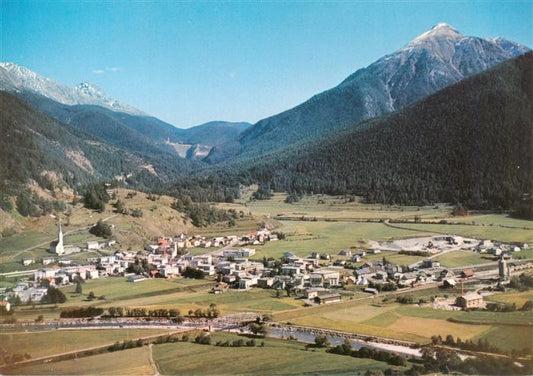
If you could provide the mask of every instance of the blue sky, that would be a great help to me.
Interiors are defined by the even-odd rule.
[[[409,1],[377,2],[193,2],[57,1],[53,2],[39,1],[30,2],[1,0],[1,60],[17,63],[55,80],[72,86],[84,80],[97,85],[110,95],[180,127],[188,127],[212,120],[245,121],[254,122],[292,107],[320,92],[336,85],[354,71],[399,48],[418,35],[440,22],[447,22],[466,35],[489,37],[501,36],[532,47],[533,43],[532,1],[436,2]]]

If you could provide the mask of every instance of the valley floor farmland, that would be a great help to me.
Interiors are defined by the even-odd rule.
[[[383,370],[391,367],[385,363],[366,359],[359,359],[329,354],[320,349],[313,351],[305,351],[304,344],[295,342],[270,339],[256,339],[257,344],[264,341],[265,347],[242,347],[238,348],[209,346],[186,343],[177,343],[158,345],[154,346],[154,358],[162,374],[176,374],[180,375],[201,374],[233,375],[237,373],[247,375],[296,375],[304,373],[325,375],[332,374],[363,374],[368,370]],[[213,334],[211,343],[227,340],[231,341],[240,338],[232,334]],[[182,359],[187,359],[186,363]]]
[[[161,374],[183,375],[200,374],[233,375],[237,373],[245,375],[293,375],[307,373],[326,375],[363,374],[369,370],[384,370],[392,367],[386,363],[369,359],[361,359],[328,354],[322,349],[311,349],[307,351],[304,344],[298,342],[265,338],[255,338],[256,347],[221,347],[213,345],[219,341],[249,340],[249,338],[227,333],[211,333],[211,345],[202,345],[189,342],[180,342],[161,344],[85,357],[77,359],[13,368],[8,374],[39,375],[76,375],[81,374],[126,375],[151,375],[155,373],[154,364]],[[397,369],[405,369],[402,367],[393,367]],[[155,363],[151,364],[150,357]]]
[[[4,332],[0,333],[0,349],[9,353],[16,352],[25,352],[30,354],[34,358],[58,354],[102,345],[111,344],[117,341],[132,340],[158,334],[164,334],[166,331],[159,329],[118,329],[114,330],[45,330],[36,332],[28,331],[22,331]]]
[[[444,338],[449,334],[462,339],[486,339],[492,344],[497,345],[506,350],[527,348],[533,346],[532,312],[516,312],[508,313],[475,311],[471,312],[457,311],[451,311],[429,308],[423,308],[416,305],[402,305],[394,303],[374,304],[370,301],[363,301],[349,302],[291,312],[282,312],[274,315],[274,319],[282,323],[288,322],[297,325],[330,329],[366,335],[413,341],[421,343],[429,343],[432,335],[440,335]],[[493,334],[504,332],[506,328],[516,334],[504,341],[500,338],[493,340]],[[448,320],[455,319],[455,323]]]
[[[57,319],[62,309],[86,306],[158,309],[177,309],[185,316],[189,311],[215,304],[223,315],[239,312],[271,313],[277,322],[338,330],[365,335],[428,343],[432,335],[449,335],[471,340],[485,339],[504,350],[522,349],[532,345],[531,312],[516,312],[506,313],[445,311],[395,303],[395,297],[379,296],[373,300],[358,287],[350,286],[340,292],[344,303],[304,308],[305,301],[285,296],[285,290],[279,297],[273,289],[230,290],[221,294],[209,293],[216,283],[213,276],[203,280],[151,278],[137,283],[126,282],[126,277],[109,277],[104,279],[88,280],[82,284],[83,294],[76,293],[74,285],[61,288],[69,301],[58,306],[37,304],[17,307],[13,318],[32,321],[42,314],[47,322]],[[450,230],[461,230],[463,235],[473,229],[482,229],[489,239],[499,240],[489,234],[504,234],[506,229],[524,240],[530,236],[530,222],[517,220],[503,215],[490,214],[459,218],[449,216],[451,208],[443,205],[427,207],[394,207],[347,202],[341,197],[307,196],[295,204],[283,203],[284,195],[277,194],[272,200],[218,204],[254,215],[238,221],[235,228],[219,225],[194,229],[194,232],[212,236],[243,233],[257,230],[259,224],[264,223],[285,234],[285,239],[254,246],[256,254],[250,258],[260,261],[265,257],[279,258],[287,251],[306,258],[312,252],[329,253],[337,260],[340,249],[371,248],[372,241],[384,241],[416,237],[427,237],[432,233],[446,233]],[[312,373],[349,373],[353,367],[359,370],[388,368],[386,364],[304,350],[302,344],[265,339],[266,348],[224,348],[186,343],[153,345],[154,357],[162,373],[231,373],[229,368],[212,369],[213,365],[238,361],[244,373],[300,373],[302,364],[308,364]],[[72,349],[144,336],[150,331],[145,329],[138,332],[114,330],[56,331],[25,333],[1,333],[0,342],[23,349],[34,357],[46,349],[50,353],[65,351],[65,346]],[[114,373],[121,361],[114,362],[122,353],[127,358],[135,354],[136,359],[130,362],[132,372],[145,373],[146,347],[137,352],[130,350],[115,354],[98,355],[93,358],[105,366],[87,365],[88,369],[100,374]],[[446,267],[459,267],[493,262],[487,256],[470,251],[453,251],[434,257]],[[167,198],[154,202],[139,194],[131,200],[131,207],[143,207],[151,213],[144,218],[150,221],[165,221]],[[383,251],[378,254],[368,254],[356,266],[369,261],[386,259],[395,264],[410,265],[428,257],[423,255],[408,255],[393,251]],[[19,263],[9,257],[42,238],[31,231],[27,233],[31,242],[16,243],[23,235],[0,240],[1,255],[5,255],[7,263]],[[530,293],[511,292],[489,296],[485,299],[521,305],[531,299]],[[132,222],[133,218],[118,216],[111,221],[124,236],[145,224]],[[420,298],[427,300],[433,295],[458,295],[460,290],[446,292],[432,287],[424,290],[410,292],[417,302]],[[63,361],[42,370],[44,374],[75,374],[68,369],[82,363]],[[83,243],[87,232],[81,232],[67,236],[67,242]],[[82,208],[76,223],[80,225],[95,220]],[[71,257],[76,263],[98,254],[84,252]],[[513,257],[532,258],[533,250],[516,252]],[[35,257],[47,254],[45,246],[28,252]],[[14,287],[15,281],[11,278],[1,282],[1,286]],[[389,226],[384,221],[392,217],[403,222]],[[270,360],[279,358],[279,366],[262,360],[263,355]],[[194,254],[209,252],[214,249],[196,248]],[[134,250],[142,249],[143,244],[134,242],[130,247]],[[215,362],[205,365],[206,351]],[[414,223],[415,216],[432,223]],[[175,359],[187,358],[190,367]],[[87,298],[90,291],[97,297],[90,302]],[[26,368],[27,373],[38,372],[36,367]],[[339,268],[345,274],[352,275],[352,270]],[[113,249],[98,251],[104,254],[112,254]],[[225,338],[226,334],[214,334],[213,338]],[[45,230],[54,236],[53,225]],[[247,355],[252,361],[239,361]],[[95,332],[107,333],[96,338]],[[437,224],[443,220],[454,224]],[[52,346],[46,345],[49,336]],[[105,216],[113,215],[110,209]],[[158,207],[151,211],[149,205]],[[63,339],[67,332],[70,339]],[[42,265],[30,265],[32,269]]]
[[[250,311],[267,313],[291,309],[303,306],[303,302],[283,295],[277,298],[274,290],[253,289],[248,291],[231,290],[223,294],[210,294],[211,287],[215,286],[215,282],[208,280],[180,279],[172,281],[161,279],[150,279],[135,283],[126,282],[126,278],[119,277],[96,280],[90,280],[83,284],[83,294],[75,294],[75,286],[69,286],[63,289],[68,299],[66,303],[58,306],[36,304],[34,308],[30,306],[19,307],[13,316],[19,320],[33,320],[39,315],[43,315],[47,319],[57,319],[62,309],[84,306],[95,306],[105,308],[114,307],[155,309],[160,308],[177,309],[183,314],[198,308],[206,309],[212,303],[216,304],[218,309],[224,314],[242,311]],[[91,301],[87,300],[88,292],[94,292],[96,299]],[[104,299],[98,298],[104,295]]]
[[[238,201],[233,204],[217,204],[221,207],[245,211],[266,222],[278,226],[277,230],[284,232],[287,236],[284,242],[267,243],[263,246],[258,248],[256,257],[279,257],[285,252],[290,251],[299,256],[305,256],[312,251],[327,252],[334,254],[345,248],[366,246],[369,240],[381,241],[409,237],[426,236],[430,234],[453,234],[480,239],[489,239],[499,241],[533,243],[533,222],[512,218],[505,214],[475,214],[463,217],[455,217],[451,215],[452,207],[445,204],[438,204],[434,206],[399,206],[372,204],[363,204],[358,201],[350,202],[343,196],[306,195],[298,202],[290,204],[283,202],[287,194],[277,193],[270,200]],[[391,227],[386,226],[380,222],[388,219],[404,221]],[[470,255],[471,265],[484,262],[482,258]],[[453,262],[450,267],[462,265],[462,260]],[[415,219],[425,223],[414,223]]]
[[[422,236],[427,235],[422,232],[418,233],[406,230],[401,230],[388,227],[380,223],[305,221],[280,221],[280,226],[279,230],[286,234],[286,240],[282,242],[270,242],[257,249],[256,257],[260,257],[264,256],[269,257],[280,258],[284,252],[292,252],[299,256],[308,256],[312,251],[325,252],[333,254],[337,254],[340,250],[353,247],[354,248],[366,246],[369,240],[387,240],[404,237]]]
[[[107,353],[78,359],[35,365],[20,367],[12,370],[9,374],[32,375],[121,375],[153,375],[154,371],[149,360],[150,347],[144,346],[144,347],[126,350],[119,352]]]

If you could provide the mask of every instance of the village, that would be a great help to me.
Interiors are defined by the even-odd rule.
[[[140,251],[122,250],[114,240],[102,242],[88,241],[83,251],[113,249],[110,254],[88,258],[86,263],[74,262],[64,255],[82,252],[80,247],[65,246],[60,222],[58,229],[58,240],[50,244],[50,255],[39,260],[45,268],[38,268],[29,279],[20,281],[13,289],[3,288],[0,292],[3,307],[9,310],[11,302],[36,303],[42,300],[50,286],[62,287],[78,283],[85,280],[122,276],[129,283],[140,283],[151,278],[207,278],[217,282],[210,292],[214,294],[222,294],[229,290],[245,291],[256,288],[276,290],[276,297],[284,295],[300,299],[308,306],[340,302],[347,297],[344,291],[356,288],[373,296],[386,292],[438,286],[443,289],[453,289],[461,287],[461,295],[456,298],[435,300],[430,307],[444,309],[481,309],[485,307],[484,296],[477,291],[499,286],[509,281],[512,274],[533,266],[528,262],[520,262],[513,259],[513,255],[528,247],[527,243],[520,246],[445,235],[381,242],[370,241],[370,248],[342,249],[335,255],[313,251],[306,257],[299,257],[291,252],[285,252],[280,260],[259,256],[254,247],[260,247],[266,242],[278,241],[283,235],[263,227],[252,233],[209,238],[197,235],[160,236],[155,244],[150,244]],[[495,266],[476,273],[473,268],[447,268],[434,259],[435,255],[456,251],[485,253]],[[408,265],[400,265],[390,262],[384,257],[380,260],[367,260],[368,256],[392,251],[406,254],[427,255],[427,259]],[[463,293],[463,284],[478,279],[482,286],[475,291]],[[23,263],[36,261],[23,259]],[[194,255],[188,249],[195,249]]]

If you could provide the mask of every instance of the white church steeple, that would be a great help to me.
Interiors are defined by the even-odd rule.
[[[57,243],[55,247],[54,253],[60,255],[64,253],[63,234],[61,225],[61,221],[59,218],[58,229],[58,239]]]

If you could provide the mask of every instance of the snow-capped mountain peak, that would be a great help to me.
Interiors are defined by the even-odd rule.
[[[526,46],[499,38],[494,40],[462,35],[458,30],[446,23],[439,23],[414,39],[401,48],[383,57],[366,67],[356,71],[335,87],[317,95],[292,109],[262,120],[242,133],[239,142],[244,145],[241,153],[245,154],[252,150],[270,153],[272,144],[283,146],[312,139],[336,130],[353,126],[368,119],[401,109],[467,77],[492,67],[529,50]],[[209,159],[215,161],[226,157],[214,150]]]
[[[26,68],[13,63],[6,62],[0,64],[0,90],[12,92],[30,92],[38,94],[63,104],[70,105],[95,105],[104,107],[117,112],[122,112],[134,115],[146,115],[145,113],[129,105],[110,98],[99,88],[86,82],[80,84],[73,88],[56,82],[50,79],[40,75]]]
[[[408,43],[406,47],[408,48],[417,47],[424,47],[434,49],[442,48],[444,44],[452,44],[465,37],[458,31],[450,25],[446,23],[439,23],[433,27],[429,30],[420,35]]]
[[[444,22],[441,22],[433,26],[431,30],[442,32],[449,32],[460,33],[454,27]]]

